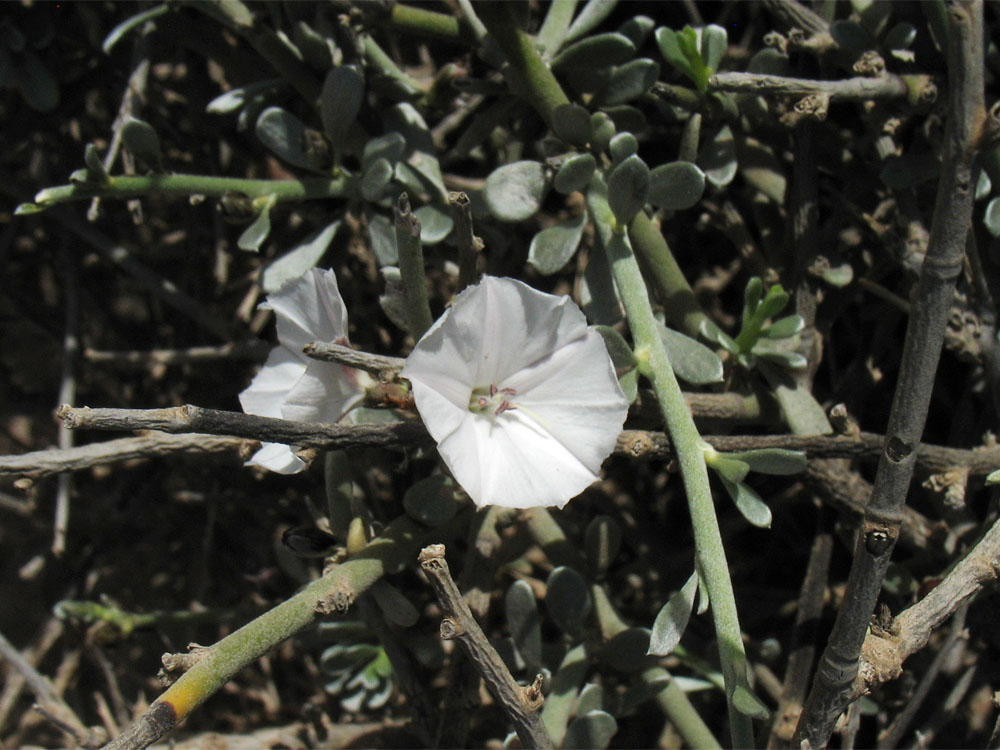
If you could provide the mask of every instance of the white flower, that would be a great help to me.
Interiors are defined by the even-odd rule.
[[[460,293],[451,308],[428,330],[411,353],[401,374],[412,382],[416,406],[446,465],[476,504],[521,508],[553,505],[561,507],[597,479],[600,466],[613,449],[629,408],[600,334],[588,327],[582,311],[567,297],[550,296],[513,279],[485,277],[481,283]]]
[[[302,276],[286,283],[275,293],[268,296],[263,306],[274,310],[279,344],[270,354],[263,367],[239,397],[244,412],[255,415],[318,423],[336,423],[364,394],[358,371],[337,364],[310,359],[301,351],[304,345],[313,341],[347,343],[347,311],[339,292],[334,272],[312,268]],[[248,462],[282,474],[297,473],[306,467],[289,446],[265,442]]]

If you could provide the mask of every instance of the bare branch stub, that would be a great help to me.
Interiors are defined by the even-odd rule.
[[[421,550],[418,560],[442,606],[444,614],[441,624],[441,636],[447,639],[456,638],[503,708],[525,748],[552,748],[553,744],[540,719],[541,698],[538,680],[528,689],[518,685],[497,652],[489,642],[472,613],[451,576],[445,556],[445,545],[435,544]]]

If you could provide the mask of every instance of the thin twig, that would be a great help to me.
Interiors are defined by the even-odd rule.
[[[903,662],[911,655],[925,646],[934,630],[956,611],[975,596],[984,586],[1000,577],[1000,521],[996,521],[986,534],[934,589],[918,602],[902,612],[895,618],[887,632],[871,632],[866,636],[862,649],[861,666],[852,690],[852,697],[857,697],[874,686],[896,678],[901,674]]]
[[[822,613],[833,548],[833,535],[822,527],[814,538],[798,598],[798,604],[783,686],[776,715],[767,744],[768,748],[789,746],[809,687],[809,679],[815,655],[817,639],[817,624]],[[821,513],[820,524],[827,523]]]
[[[544,699],[541,692],[541,675],[527,688],[518,685],[476,621],[450,574],[446,560],[444,545],[438,544],[423,548],[418,558],[444,610],[440,630],[442,639],[457,638],[468,656],[475,665],[514,726],[523,748],[554,748],[542,722],[539,711]]]
[[[66,449],[52,449],[17,455],[0,456],[0,476],[18,476],[38,478],[62,472],[71,472],[129,460],[150,458],[183,453],[206,453],[235,452],[251,448],[255,442],[238,437],[200,434],[171,435],[153,432],[136,437],[123,438]]]
[[[965,631],[965,621],[970,603],[966,602],[955,615],[947,638],[939,649],[927,670],[921,676],[917,688],[909,698],[906,705],[883,732],[878,737],[878,748],[897,748],[905,732],[921,708],[930,690],[949,658],[954,647],[962,637],[969,637]]]
[[[984,103],[982,3],[978,0],[949,3],[948,60],[949,102],[942,167],[930,238],[908,324],[900,370],[872,496],[860,529],[843,608],[839,612],[797,729],[796,740],[818,748],[827,745],[835,722],[849,702],[866,632],[902,522],[902,513],[917,457],[916,450],[924,425],[957,277],[960,272],[971,219],[974,184],[972,171],[980,129],[986,116]]]
[[[110,173],[121,148],[123,127],[130,118],[137,116],[144,98],[151,64],[148,55],[148,37],[156,25],[152,22],[147,22],[136,37],[133,47],[134,66],[127,83],[117,115],[112,125],[112,137],[103,160],[105,172]],[[97,196],[93,198],[87,213],[88,220],[94,223],[99,217],[101,197]],[[136,223],[141,223],[142,215],[141,202],[134,198],[127,203]],[[130,175],[135,173],[134,157],[126,151],[123,155],[124,174]]]
[[[133,430],[158,430],[171,433],[199,432],[216,435],[229,435],[269,442],[315,448],[374,447],[401,448],[426,443],[429,438],[423,425],[415,420],[386,424],[341,425],[307,423],[204,408],[190,405],[151,410],[78,407],[63,405],[56,413],[72,429]],[[871,433],[861,433],[856,436],[741,435],[735,436],[707,436],[703,439],[720,451],[743,451],[764,448],[780,448],[805,451],[810,458],[831,457],[849,458],[881,454],[884,437]],[[929,471],[940,472],[959,467],[968,467],[971,476],[984,476],[1000,467],[1000,446],[971,450],[965,450],[920,443],[914,454]],[[620,434],[614,454],[651,460],[669,459],[673,456],[672,443],[664,433],[638,430],[625,430]]]
[[[74,403],[76,398],[76,379],[75,374],[79,350],[78,330],[79,310],[79,297],[76,274],[76,264],[72,254],[64,247],[61,257],[64,273],[65,330],[63,344],[63,363],[58,403]],[[73,486],[73,478],[71,473],[66,472],[58,474],[53,537],[51,552],[59,558],[66,550],[69,523],[70,503]],[[64,451],[73,449],[74,435],[64,424],[60,424],[58,430],[58,444],[60,449]],[[64,237],[64,245],[68,238]]]
[[[459,273],[458,292],[479,281],[478,260],[479,254],[484,248],[483,240],[474,235],[471,210],[471,203],[466,192],[451,192],[448,196],[449,204],[455,225],[454,237],[458,247],[459,263]]]
[[[858,77],[834,80],[816,80],[754,73],[726,72],[712,75],[708,83],[709,90],[720,92],[774,96],[802,97],[819,95],[829,97],[831,101],[856,101],[889,100],[905,98],[910,94],[910,85],[901,77],[889,74],[876,77]],[[930,77],[925,77],[928,82],[921,91],[927,91]]]
[[[11,666],[14,670],[22,676],[38,702],[36,708],[60,728],[72,736],[80,745],[90,748],[97,747],[106,740],[102,729],[86,727],[56,691],[50,681],[36,670],[0,632],[0,654]]]
[[[83,352],[83,359],[90,363],[126,367],[144,367],[162,365],[209,363],[221,360],[237,360],[264,361],[272,347],[268,342],[257,340],[249,340],[241,342],[232,342],[216,346],[202,346],[183,349],[164,349],[111,351],[86,348]]]
[[[390,382],[396,378],[407,360],[403,358],[372,354],[355,350],[347,346],[316,341],[310,343],[303,347],[303,351],[308,357],[322,361],[333,362],[365,371],[375,376],[382,382]]]

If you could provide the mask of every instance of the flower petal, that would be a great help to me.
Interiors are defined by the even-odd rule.
[[[568,298],[541,293],[520,281],[486,276],[479,285],[469,287],[457,296],[453,305],[420,340],[408,359],[402,375],[412,380],[417,379],[443,393],[457,406],[466,407],[472,390],[503,382],[508,377],[586,333],[586,321],[582,313]]]
[[[591,471],[598,472],[601,464],[614,448],[627,415],[628,402],[621,389],[602,338],[596,331],[588,330],[585,336],[569,343],[545,359],[507,379],[503,385],[517,390],[516,403],[521,414],[533,420],[555,440],[582,462]]]
[[[495,383],[501,383],[515,373],[534,364],[587,332],[587,325],[584,315],[569,298],[541,293],[520,281],[504,278],[484,277],[483,281],[470,292],[470,304],[477,303],[478,311],[480,346],[478,352],[468,352],[475,357],[477,353],[475,386],[480,387]],[[453,309],[458,307],[458,298]]]
[[[306,466],[305,462],[298,458],[289,446],[276,443],[265,443],[244,465],[256,465],[279,474],[291,474],[301,472]]]
[[[533,423],[516,412],[506,412],[495,420],[485,416],[469,414],[457,429],[438,445],[439,452],[456,479],[478,506],[493,505],[517,508],[544,506],[561,507],[599,478],[559,443],[548,436]]]
[[[355,404],[361,399],[362,395],[358,389],[353,378],[349,379],[347,373],[348,369],[334,363],[311,360],[298,379],[281,400],[280,411],[283,418],[302,422],[335,423]]]
[[[255,415],[278,418],[282,417],[281,402],[286,393],[291,390],[305,371],[307,366],[295,353],[284,347],[277,347],[271,351],[264,365],[251,382],[248,388],[239,394],[239,399],[244,412]]]
[[[347,336],[347,311],[339,292],[335,274],[332,270],[325,271],[313,267],[302,276],[283,285],[279,291],[268,296],[266,304],[275,311],[278,339],[282,345],[306,358],[301,352],[302,347],[312,341],[330,342]]]

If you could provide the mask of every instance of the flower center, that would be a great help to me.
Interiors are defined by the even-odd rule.
[[[499,415],[506,411],[517,409],[516,405],[511,403],[510,397],[518,395],[514,388],[500,388],[495,384],[490,384],[489,389],[477,388],[472,391],[469,403],[469,410],[475,413],[491,412],[495,415]]]

